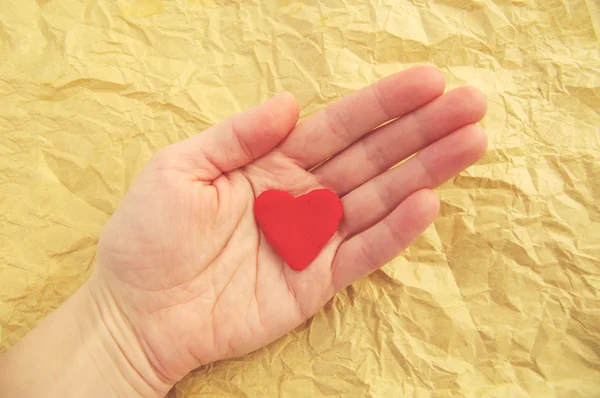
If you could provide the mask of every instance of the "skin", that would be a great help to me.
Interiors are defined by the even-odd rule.
[[[109,346],[122,347],[108,360],[123,364],[122,378],[142,396],[163,396],[168,388],[192,370],[204,364],[249,353],[282,336],[316,313],[335,293],[387,263],[418,238],[437,216],[440,201],[432,190],[478,160],[488,146],[485,132],[475,124],[485,115],[486,105],[482,93],[466,86],[444,94],[444,77],[438,69],[424,66],[397,73],[339,100],[298,125],[298,105],[292,94],[284,93],[251,110],[237,115],[197,135],[161,150],[150,160],[109,221],[99,241],[97,269],[71,305],[88,301],[99,323],[109,331]],[[345,214],[337,232],[310,266],[300,273],[289,268],[265,241],[253,215],[254,198],[267,189],[278,189],[299,195],[318,188],[329,188],[340,196]],[[19,347],[21,359],[28,356],[35,344],[35,335]],[[12,357],[0,359],[0,373]]]

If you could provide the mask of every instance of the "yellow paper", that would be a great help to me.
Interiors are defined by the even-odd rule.
[[[600,391],[600,7],[596,0],[369,0],[325,1],[145,0],[24,0],[3,2],[0,13],[0,347],[3,353],[77,289],[95,266],[96,243],[102,227],[145,162],[158,149],[196,133],[285,89],[297,95],[304,118],[339,97],[389,74],[415,65],[434,64],[444,71],[450,88],[469,83],[486,93],[490,110],[482,124],[490,135],[490,148],[484,159],[438,190],[442,200],[441,216],[416,244],[377,273],[337,295],[320,313],[287,336],[249,356],[202,367],[173,388],[172,397],[599,397]]]

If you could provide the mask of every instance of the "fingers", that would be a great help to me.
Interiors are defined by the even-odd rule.
[[[419,237],[433,221],[439,212],[439,200],[432,190],[421,190],[410,195],[385,218],[374,226],[342,243],[334,259],[332,267],[332,282],[334,291],[336,292],[346,287],[355,281],[368,275],[390,261]]]
[[[191,172],[199,179],[206,181],[212,180],[221,174],[243,166],[265,154],[280,143],[294,127],[298,121],[299,108],[295,97],[289,93],[282,93],[260,105],[243,113],[238,114],[214,126],[203,132],[165,148],[158,156],[163,167],[172,167]]]
[[[482,93],[474,88],[464,87],[452,91],[439,97],[430,103],[402,118],[394,121],[379,128],[320,166],[313,171],[320,183],[342,196],[418,151],[454,131],[464,126],[475,123],[482,119],[486,111],[486,100]]]
[[[365,134],[384,123],[407,114],[431,101],[443,93],[445,84],[443,75],[438,69],[430,67],[418,67],[395,74],[345,97],[335,102],[299,125],[279,147],[283,153],[293,160],[301,167],[308,169],[324,161],[350,145]]]
[[[350,236],[360,232],[380,221],[415,191],[435,188],[480,159],[487,147],[487,136],[481,127],[474,125],[468,125],[434,143],[403,164],[382,174],[351,192],[342,199],[345,215],[340,225],[339,229],[342,236]]]

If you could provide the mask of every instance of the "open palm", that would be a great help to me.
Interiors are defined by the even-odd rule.
[[[436,217],[440,202],[431,190],[480,158],[486,147],[486,135],[476,124],[485,114],[485,99],[473,88],[461,88],[444,94],[444,80],[438,69],[416,68],[393,75],[338,101],[296,126],[299,109],[292,95],[283,94],[250,111],[235,116],[198,135],[165,148],[151,159],[105,228],[99,244],[99,265],[93,277],[96,295],[114,301],[140,341],[150,362],[163,378],[174,382],[201,364],[253,351],[285,334],[318,311],[337,292],[386,263],[417,238]],[[333,190],[342,200],[345,215],[337,232],[310,266],[300,273],[289,268],[264,239],[252,213],[255,198],[266,189],[278,189],[298,195],[323,187]]]

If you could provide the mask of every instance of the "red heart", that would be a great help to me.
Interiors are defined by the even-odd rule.
[[[342,217],[342,204],[337,195],[328,189],[318,189],[295,198],[289,193],[276,190],[268,190],[259,195],[254,206],[254,211],[259,225],[269,243],[292,269],[299,271],[307,267],[316,257],[335,232]]]

